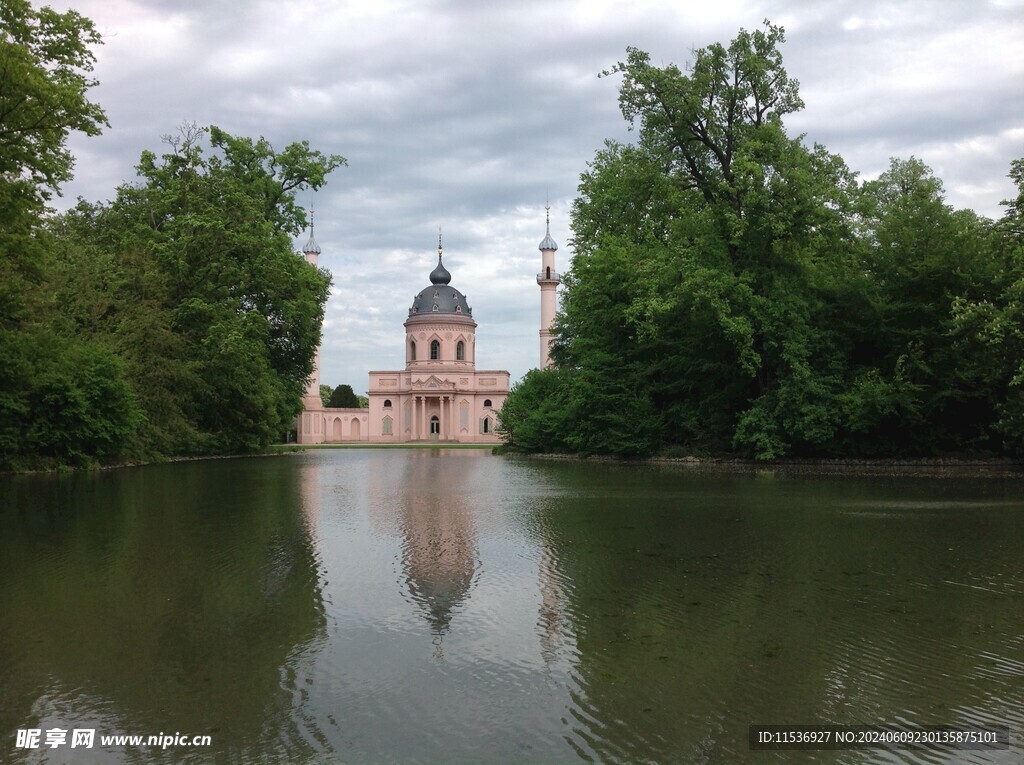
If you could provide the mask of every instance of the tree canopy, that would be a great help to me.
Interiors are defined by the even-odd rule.
[[[942,184],[919,159],[895,160],[877,180],[861,184],[839,156],[787,135],[783,117],[802,108],[798,85],[782,65],[784,30],[767,22],[764,27],[695,51],[689,67],[653,66],[647,53],[634,49],[606,75],[622,76],[619,100],[624,117],[639,131],[635,144],[607,143],[583,174],[573,212],[575,259],[566,275],[553,352],[556,368],[530,374],[514,388],[500,419],[509,444],[520,448],[635,455],[680,449],[700,453],[737,453],[764,459],[785,456],[924,455],[967,452],[998,453],[1011,448],[1013,371],[1021,356],[994,357],[996,342],[979,342],[975,324],[1005,340],[1012,334],[1013,274],[1019,274],[1019,227],[1013,203],[1002,227],[944,203]]]
[[[0,6],[0,360],[0,468],[15,465],[26,455],[61,463],[80,463],[117,456],[133,432],[141,416],[120,359],[108,349],[85,338],[55,334],[47,320],[53,299],[47,284],[52,244],[43,220],[47,202],[71,176],[73,158],[65,144],[72,131],[96,136],[107,121],[101,108],[87,99],[87,91],[96,83],[90,76],[95,58],[91,48],[101,42],[92,22],[73,11],[36,10],[25,0],[11,0]]]
[[[46,241],[38,229],[47,202],[71,176],[74,160],[65,143],[72,131],[96,136],[107,123],[103,109],[87,99],[87,92],[96,82],[91,76],[95,57],[91,48],[102,41],[91,21],[71,10],[61,14],[47,7],[36,11],[27,0],[7,0],[0,7],[0,328],[16,328],[25,318],[33,288],[42,281],[47,255]]]
[[[79,131],[87,135],[97,135],[107,123],[103,109],[87,99],[86,92],[97,83],[90,75],[95,59],[91,48],[102,41],[92,22],[73,10],[61,14],[48,7],[36,11],[27,0],[7,0],[0,10],[0,108],[0,175],[8,182],[17,179],[42,199],[48,199],[61,183],[70,179],[74,160],[66,145],[69,132]]]
[[[232,136],[214,127],[206,129],[187,124],[178,135],[167,137],[165,154],[143,153],[137,169],[142,182],[121,186],[114,201],[104,206],[84,202],[51,223],[60,254],[59,281],[68,291],[59,296],[58,320],[67,333],[94,333],[123,357],[147,420],[135,447],[154,453],[197,453],[253,450],[281,437],[300,408],[300,398],[311,373],[330,281],[328,274],[309,265],[291,249],[291,236],[305,226],[305,212],[294,203],[294,190],[322,184],[327,173],[345,162],[341,157],[323,155],[298,142],[277,154],[267,141]]]
[[[346,384],[342,384],[333,389],[326,406],[334,408],[359,408],[361,404],[351,385]]]

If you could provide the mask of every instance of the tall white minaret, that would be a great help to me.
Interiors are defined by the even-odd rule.
[[[322,409],[323,405],[320,393],[320,346],[318,345],[315,353],[313,369],[303,400],[304,409]],[[313,209],[310,213],[310,236],[302,251],[306,261],[315,267],[318,267],[318,259],[321,249],[314,237]]]
[[[551,329],[553,325],[557,306],[556,290],[561,281],[560,276],[555,270],[554,256],[557,246],[550,234],[550,206],[546,205],[546,234],[539,246],[542,257],[542,270],[537,276],[537,282],[541,290],[540,359],[540,368],[544,369],[551,365],[550,353],[551,337]]]

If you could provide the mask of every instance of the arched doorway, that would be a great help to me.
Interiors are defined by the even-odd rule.
[[[351,422],[350,429],[350,436],[354,439],[358,439],[360,436],[360,422],[358,418],[353,418]]]
[[[433,415],[430,420],[430,436],[431,440],[438,440],[440,432],[440,421],[438,415]]]
[[[332,440],[337,441],[341,441],[343,437],[342,432],[342,422],[341,418],[335,418],[333,422],[333,429]]]

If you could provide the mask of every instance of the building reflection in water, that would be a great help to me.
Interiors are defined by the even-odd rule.
[[[320,462],[309,461],[302,464],[297,470],[298,496],[300,513],[305,527],[307,537],[312,550],[317,549],[317,530],[321,512],[321,466]]]
[[[443,660],[443,639],[454,617],[467,601],[481,570],[476,530],[469,498],[474,494],[466,491],[478,460],[477,453],[465,451],[432,451],[418,452],[405,462],[401,484],[404,490],[399,497],[399,523],[402,540],[400,567],[411,601],[418,607],[429,624],[434,637],[436,659]],[[445,469],[447,460],[460,461],[460,470]]]
[[[538,628],[541,645],[541,654],[546,665],[550,665],[555,662],[565,642],[564,630],[571,629],[565,614],[566,593],[558,558],[545,539],[542,543],[538,575],[541,598],[538,611]]]

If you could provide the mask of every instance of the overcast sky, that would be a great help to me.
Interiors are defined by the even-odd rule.
[[[510,370],[513,382],[538,363],[540,241],[544,235],[544,202],[549,199],[557,268],[564,271],[571,257],[569,211],[580,176],[605,139],[631,140],[617,105],[618,77],[598,78],[598,73],[624,58],[627,45],[650,51],[653,63],[686,65],[691,50],[715,42],[728,43],[740,28],[754,29],[766,18],[787,28],[783,56],[790,76],[800,81],[806,109],[786,119],[788,130],[841,155],[864,178],[876,177],[893,157],[919,156],[945,182],[948,203],[997,218],[1012,188],[1007,176],[1011,160],[1024,156],[1024,0],[763,0],[687,0],[546,2],[258,0],[56,0],[55,9],[73,8],[94,20],[106,43],[97,52],[95,100],[106,109],[111,127],[100,138],[75,138],[76,179],[65,187],[64,205],[81,196],[94,201],[111,199],[118,184],[131,180],[142,149],[161,150],[160,138],[188,120],[271,141],[276,148],[304,138],[322,152],[344,154],[350,165],[332,173],[324,190],[299,200],[316,208],[316,238],[324,251],[319,262],[333,273],[334,284],[326,315],[321,380],[366,391],[368,371],[402,368],[407,309],[435,266],[438,225],[443,227],[445,258],[454,286],[466,293],[477,323],[477,368]]]

